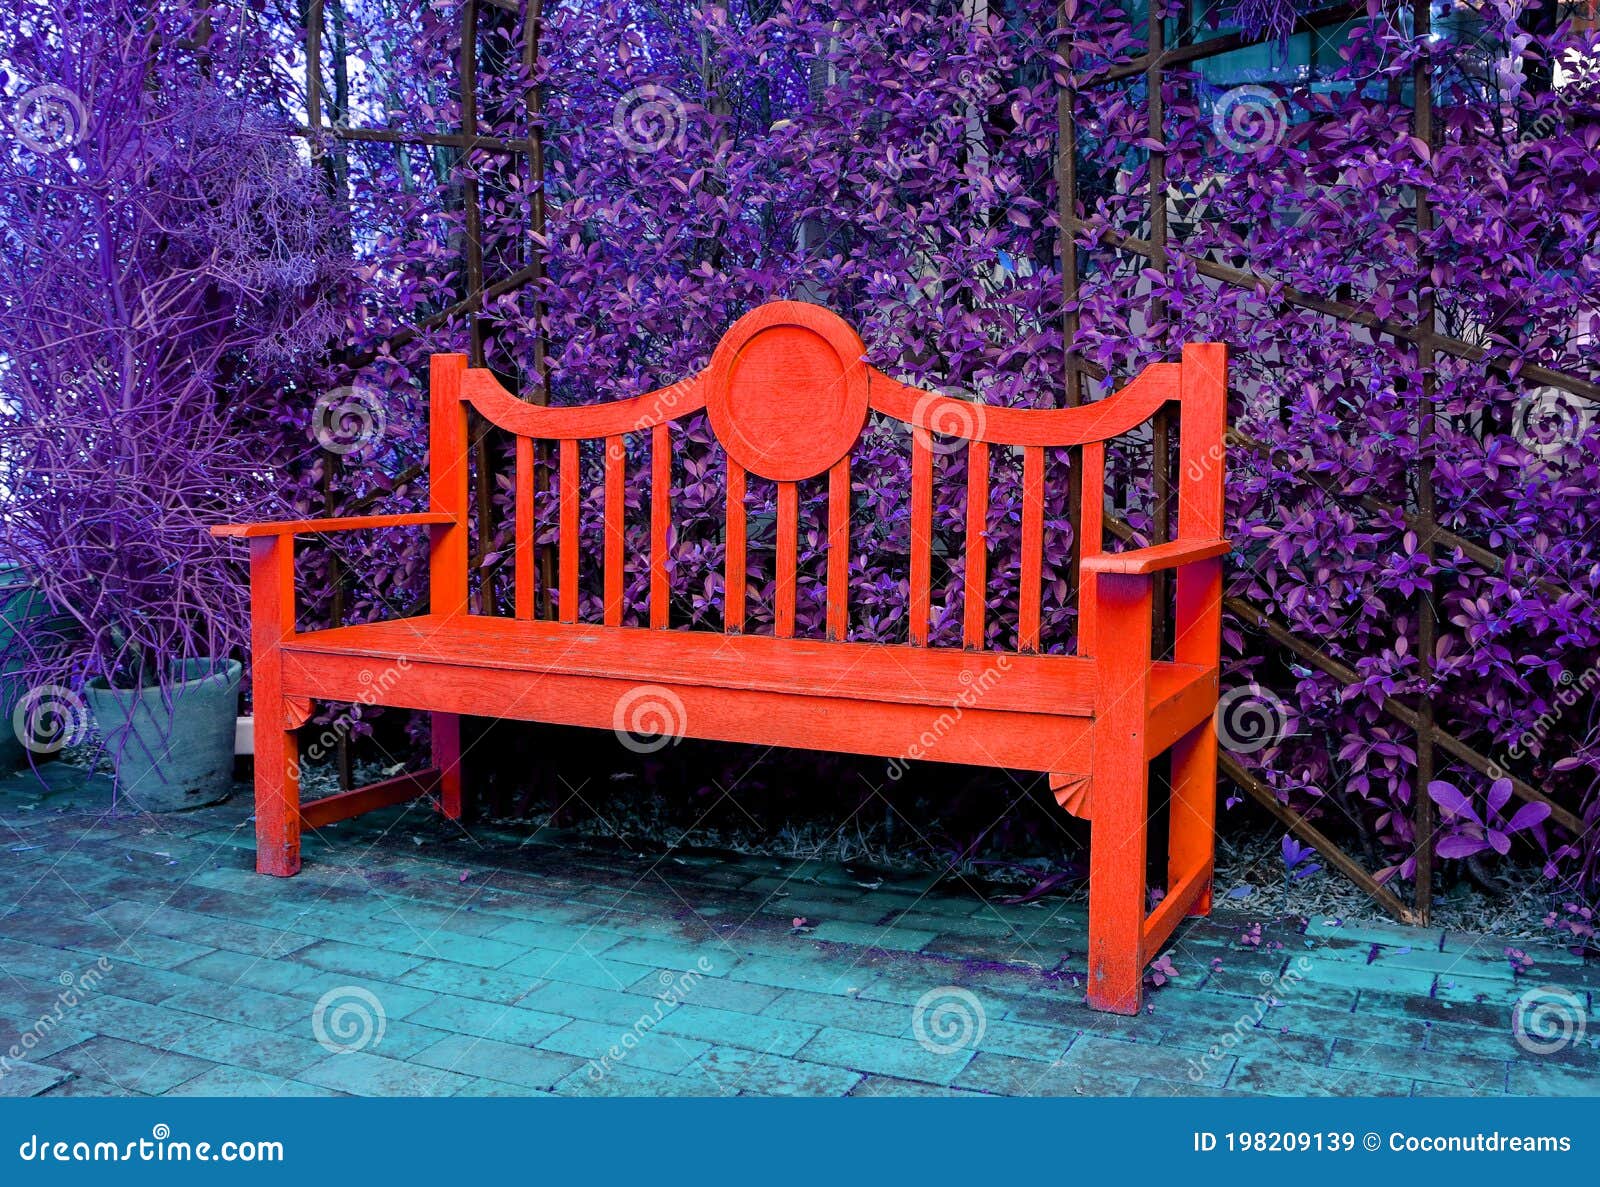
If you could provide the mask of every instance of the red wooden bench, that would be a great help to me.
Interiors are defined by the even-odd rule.
[[[1153,365],[1115,395],[1075,409],[988,408],[909,387],[865,364],[863,343],[838,316],[810,304],[777,301],[747,314],[725,334],[706,369],[675,386],[611,404],[552,408],[524,403],[460,355],[434,356],[431,369],[431,510],[425,513],[225,526],[217,534],[251,538],[258,870],[283,877],[298,871],[301,831],[427,794],[453,819],[462,808],[461,713],[616,729],[641,693],[671,702],[672,733],[709,739],[1044,771],[1064,808],[1092,822],[1088,1000],[1096,1008],[1132,1014],[1139,1008],[1144,967],[1185,915],[1209,911],[1212,879],[1221,580],[1226,351],[1221,345],[1188,345],[1180,362]],[[871,411],[911,426],[910,638],[898,645],[849,641],[848,558],[851,541],[851,453]],[[294,536],[404,525],[431,530],[430,613],[417,617],[297,634],[292,569]],[[673,421],[704,408],[727,458],[725,632],[670,629],[667,561]],[[432,712],[433,768],[307,803],[299,802],[295,732],[315,699],[368,701]],[[1104,441],[1139,427],[1170,401],[1181,406],[1177,540],[1119,553],[1102,551]],[[469,613],[467,404],[516,437],[515,617]],[[1046,450],[1077,446],[1082,478],[1080,645],[1076,656],[1040,653]],[[956,434],[969,450],[963,648],[929,646],[934,454]],[[990,450],[1021,449],[1023,482],[1017,649],[985,652]],[[650,434],[649,626],[623,626],[625,435]],[[827,475],[826,639],[795,638],[799,481]],[[578,622],[580,440],[604,439],[603,621]],[[774,633],[747,634],[747,474],[777,482]],[[534,443],[553,441],[559,474],[556,621],[535,619]],[[1147,885],[1148,761],[1172,749],[1167,893],[1151,911]],[[1152,661],[1153,573],[1177,570],[1173,661]],[[403,678],[373,683],[373,669],[404,662]]]

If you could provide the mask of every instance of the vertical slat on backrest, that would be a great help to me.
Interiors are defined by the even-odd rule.
[[[519,436],[515,438],[514,506],[514,615],[521,620],[533,618],[534,586],[534,473],[535,463],[533,443],[530,438]]]
[[[466,355],[433,355],[430,361],[430,510],[452,514],[454,523],[431,528],[430,553],[430,611],[434,614],[459,614],[467,611],[468,513],[467,413],[460,397],[461,379],[467,365]]]
[[[1197,344],[1184,347],[1181,378],[1181,423],[1178,526],[1178,538],[1203,539],[1223,536],[1224,508],[1225,443],[1227,408],[1227,349],[1223,344]],[[1174,657],[1178,662],[1215,665],[1220,657],[1220,601],[1222,586],[1222,561],[1221,557],[1180,568],[1177,578],[1177,621],[1193,624],[1187,634],[1174,640]]]
[[[560,441],[559,512],[559,571],[558,604],[559,620],[564,623],[577,622],[579,557],[579,442],[569,438]]]
[[[795,628],[797,552],[798,544],[798,488],[795,482],[778,482],[777,490],[775,613],[775,635],[780,638],[793,638]]]
[[[745,620],[747,575],[747,521],[745,503],[747,482],[745,469],[731,458],[727,458],[727,490],[724,615],[725,629],[730,632],[743,632]]]
[[[985,626],[987,567],[987,522],[989,498],[989,450],[986,442],[970,441],[968,447],[967,516],[963,634],[964,647],[982,648],[985,641]]]
[[[827,576],[827,603],[826,634],[829,639],[841,640],[848,636],[848,588],[850,537],[851,493],[850,463],[848,455],[834,465],[829,472],[829,534]]]
[[[1082,471],[1082,502],[1079,529],[1079,557],[1099,555],[1103,551],[1104,479],[1104,442],[1096,441],[1083,445],[1080,452]],[[1079,596],[1078,655],[1090,656],[1097,620],[1098,593],[1096,580],[1092,577],[1082,583]]]
[[[604,623],[608,626],[621,626],[625,575],[624,554],[626,451],[624,439],[621,435],[607,437],[605,445],[604,540]]]
[[[913,644],[926,645],[929,637],[931,565],[932,477],[932,455],[929,441],[923,432],[913,431],[912,436],[912,483],[910,509],[910,527],[911,539],[909,604],[910,618],[910,639]]]
[[[1024,446],[1023,451],[1023,472],[1020,573],[1019,580],[1019,650],[1023,652],[1037,652],[1040,645],[1042,577],[1044,484],[1044,449],[1038,446]]]
[[[669,622],[670,581],[667,567],[670,530],[671,443],[669,425],[665,421],[652,427],[650,601],[650,626],[657,629],[667,627]]]

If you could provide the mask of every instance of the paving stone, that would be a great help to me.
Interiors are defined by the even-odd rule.
[[[1390,963],[1362,964],[1330,959],[1318,959],[1318,954],[1314,951],[1307,953],[1313,967],[1307,975],[1306,988],[1317,989],[1340,987],[1355,989],[1372,989],[1426,996],[1431,992],[1435,974],[1429,970],[1405,968]]]
[[[863,1078],[857,1071],[775,1054],[724,1047],[715,1047],[705,1053],[679,1076],[695,1095],[724,1096],[735,1095],[764,1096],[836,1097],[846,1095]]]
[[[292,996],[273,994],[238,986],[222,989],[206,983],[201,989],[184,989],[161,1002],[163,1008],[181,1010],[206,1017],[249,1025],[265,1029],[282,1029],[295,1025],[307,1015],[304,1001]]]
[[[0,870],[0,976],[8,981],[0,1028],[20,1034],[51,1018],[8,1090],[57,1096],[136,1091],[182,1094],[756,1095],[1165,1094],[1476,1093],[1506,1087],[1519,1094],[1600,1094],[1600,1046],[1578,1042],[1541,1057],[1516,1044],[1509,1018],[1519,995],[1546,985],[1575,995],[1592,1017],[1600,970],[1559,947],[1398,927],[1275,920],[1228,909],[1183,924],[1169,946],[1180,977],[1150,995],[1136,1018],[1093,1013],[1083,1003],[1086,915],[1081,899],[1007,905],[933,887],[933,876],[885,881],[874,890],[838,864],[681,853],[648,861],[509,829],[483,831],[471,846],[426,822],[389,837],[399,808],[308,838],[306,870],[289,881],[254,874],[248,798],[169,821],[101,818],[102,779],[68,815],[36,814],[22,824],[40,848],[10,854]],[[376,994],[385,1014],[383,1039],[360,1053],[336,1055],[315,1041],[311,1015],[323,996],[355,985]],[[976,995],[986,1024],[969,1049],[943,1057],[916,1042],[912,1022],[918,1002],[953,987]],[[100,986],[56,1021],[61,972],[86,968],[103,954],[115,965]],[[591,1060],[634,1032],[643,1039],[592,1077]],[[1535,956],[1534,976],[1512,978],[1506,945]],[[1259,921],[1263,944],[1241,947],[1240,933]],[[788,921],[799,913],[816,926],[794,935]],[[1302,959],[1312,966],[1304,978],[1283,976]]]
[[[990,1094],[944,1085],[938,1085],[898,1079],[894,1077],[867,1074],[848,1094],[853,1097],[943,1098],[979,1098]]]
[[[1444,952],[1490,952],[1502,956],[1506,947],[1515,948],[1534,958],[1536,969],[1540,966],[1581,966],[1584,962],[1583,957],[1557,944],[1548,944],[1482,934],[1447,931],[1444,936],[1442,948]]]
[[[406,1016],[406,1021],[443,1031],[523,1045],[536,1044],[571,1021],[564,1016],[451,995],[439,995],[419,1009]]]
[[[683,1005],[671,1010],[655,1025],[655,1029],[671,1034],[677,1034],[717,1044],[792,1056],[818,1032],[814,1026],[761,1015],[752,1015],[695,1005]]]
[[[1438,974],[1432,995],[1439,1000],[1455,1003],[1477,1003],[1492,1004],[1503,1003],[1508,1009],[1528,987],[1508,980],[1483,978],[1453,972]]]
[[[43,1030],[38,1029],[41,1015],[35,1014],[25,1019],[0,1015],[0,1033],[9,1036],[7,1045],[0,1048],[0,1055],[11,1059],[11,1052],[14,1048],[17,1054],[13,1061],[48,1062],[49,1057],[57,1051],[80,1043],[94,1036],[92,1032],[67,1025],[57,1026],[53,1024]]]
[[[216,1097],[331,1097],[347,1095],[318,1085],[313,1085],[244,1067],[219,1066],[207,1070],[167,1092],[167,1096]]]
[[[10,1062],[0,1067],[0,1097],[15,1098],[32,1097],[43,1093],[68,1078],[69,1072],[28,1062]]]
[[[1550,1063],[1528,1060],[1510,1064],[1507,1089],[1512,1095],[1548,1097],[1589,1097],[1600,1096],[1600,1077],[1593,1072]]]
[[[875,975],[858,962],[840,961],[836,958],[811,959],[810,953],[798,953],[793,960],[762,958],[741,961],[729,976],[735,980],[750,981],[783,989],[804,989],[818,992],[852,996],[876,979]]]
[[[1512,1003],[1492,1002],[1454,1002],[1435,997],[1425,997],[1374,990],[1361,990],[1353,1012],[1363,1016],[1382,1015],[1386,1018],[1371,1018],[1371,1025],[1390,1026],[1388,1019],[1402,1019],[1421,1022],[1426,1025],[1439,1024],[1481,1027],[1493,1031],[1509,1029]]]
[[[513,1004],[529,992],[535,983],[524,975],[438,960],[426,962],[402,975],[398,982],[401,986],[443,994],[451,994],[505,1004]]]
[[[389,1036],[386,1032],[382,1042],[370,1050],[338,1052],[300,1073],[300,1079],[355,1096],[448,1096],[463,1086],[470,1077],[457,1073],[375,1053],[388,1044]],[[442,1036],[434,1030],[432,1036],[436,1042]],[[429,1042],[416,1050],[425,1050],[434,1044]]]
[[[166,937],[196,946],[189,959],[209,948],[224,948],[245,953],[275,957],[287,955],[315,942],[312,937],[280,929],[263,928],[252,924],[231,921],[166,907],[151,908],[141,903],[119,902],[97,913],[96,918],[124,931]],[[150,964],[149,960],[141,959],[140,963]]]
[[[884,924],[827,920],[818,924],[811,934],[820,940],[866,947],[911,951],[919,951],[935,938],[936,933],[903,926],[894,921]]]
[[[88,1077],[74,1075],[51,1088],[44,1093],[45,1097],[123,1098],[140,1096],[145,1094],[132,1092],[122,1086]]]
[[[708,1090],[706,1079],[692,1079],[682,1076],[672,1076],[624,1066],[601,1070],[595,1065],[586,1064],[557,1083],[555,1091],[558,1095],[580,1097],[701,1097],[718,1094]]]
[[[311,1038],[272,1032],[228,1022],[212,1021],[197,1024],[190,1032],[172,1041],[170,1050],[219,1064],[290,1078],[325,1058],[329,1052]]]
[[[99,982],[99,989],[114,993],[120,997],[155,1004],[162,1002],[177,993],[193,990],[217,990],[214,984],[186,973],[166,968],[141,966],[124,960],[112,964],[110,970]]]
[[[971,1059],[974,1052],[963,1047],[950,1052],[934,1049],[915,1040],[868,1034],[839,1028],[825,1028],[798,1050],[799,1057],[808,1061],[832,1064],[856,1071],[942,1084],[950,1084]]]
[[[563,953],[573,951],[597,955],[614,947],[626,938],[620,933],[601,929],[575,922],[525,919],[501,919],[493,929],[486,933],[489,938],[527,948],[551,950]]]
[[[389,981],[396,981],[404,974],[424,963],[425,958],[374,948],[334,941],[321,941],[302,949],[295,954],[294,959],[319,970],[369,977]]]
[[[626,938],[604,952],[608,959],[644,966],[690,972],[706,977],[724,977],[738,964],[738,954],[719,944],[674,944],[656,940]]]
[[[424,956],[431,960],[446,960],[488,969],[497,969],[522,955],[522,949],[515,945],[478,936],[459,936],[453,932],[439,931],[401,945],[399,950],[415,956]]]
[[[323,999],[347,995],[352,987],[366,991],[377,997],[388,1018],[402,1018],[423,1007],[438,995],[427,989],[341,973],[318,973],[295,987],[289,995],[305,1003],[298,1021],[292,1020],[287,1030],[309,1021],[316,1003]]]
[[[646,1016],[653,1018],[659,1013],[669,1016],[676,1007],[638,995],[556,981],[548,981],[534,986],[518,1003],[523,1007],[548,1013],[629,1028]]]
[[[215,1065],[198,1059],[107,1036],[97,1036],[77,1046],[58,1052],[50,1058],[52,1066],[114,1085],[129,1093],[160,1095]]]
[[[710,1048],[709,1044],[692,1038],[652,1029],[641,1034],[601,1023],[574,1021],[537,1042],[538,1047],[600,1064],[604,1070],[622,1066],[667,1074],[677,1074]]]
[[[215,950],[182,965],[177,970],[187,975],[229,986],[238,985],[270,993],[288,993],[316,975],[316,970],[291,960],[265,959],[225,950]]]
[[[1273,1096],[1333,1096],[1342,1097],[1365,1096],[1407,1096],[1411,1094],[1411,1081],[1358,1068],[1320,1068],[1276,1059],[1270,1056],[1248,1054],[1238,1057],[1225,1086],[1235,1090]]]
[[[1011,1096],[1130,1096],[1137,1085],[1137,1077],[1093,1066],[1053,1064],[980,1051],[952,1082],[957,1087],[991,1094]]]
[[[1086,1034],[1076,1039],[1060,1059],[1061,1066],[1069,1068],[1092,1068],[1135,1079],[1158,1078],[1176,1082],[1191,1082],[1213,1087],[1221,1086],[1233,1065],[1233,1057],[1226,1055],[1211,1060],[1194,1050],[1141,1043],[1132,1043]]]
[[[776,987],[740,981],[730,978],[708,978],[694,983],[691,991],[680,995],[680,1000],[691,1000],[696,1004],[747,1013],[760,1013],[787,991]],[[677,970],[657,969],[646,974],[627,987],[629,993],[655,999],[680,984],[681,975]]]
[[[1062,1056],[1078,1032],[1058,1028],[1027,1025],[1003,1019],[988,1019],[981,1033],[975,1036],[973,1045],[978,1050],[1053,1063]]]
[[[1378,922],[1348,922],[1339,917],[1318,913],[1307,921],[1304,934],[1309,937],[1334,937],[1360,943],[1376,943],[1399,947],[1409,946],[1414,949],[1440,949],[1445,934],[1441,928],[1414,928],[1399,924],[1389,924]]]
[[[844,997],[801,990],[785,990],[761,1012],[769,1016],[822,1026],[834,1026],[897,1037],[909,1037],[912,1021],[912,1011],[903,1005]]]
[[[1376,1027],[1380,1027],[1387,1040],[1397,1046],[1421,1046],[1427,1034],[1427,1025],[1422,1021],[1394,1018],[1375,1020],[1372,1016],[1346,1010],[1329,1010],[1292,1001],[1272,1010],[1262,1022],[1262,1026],[1302,1034],[1314,1034],[1332,1039],[1346,1037],[1358,1040],[1370,1040]]]
[[[583,1061],[567,1055],[462,1035],[447,1035],[432,1046],[416,1054],[414,1062],[492,1080],[499,1080],[526,1088],[551,1088],[582,1066]]]
[[[523,978],[530,985],[549,979],[604,989],[620,991],[635,983],[647,966],[610,959],[609,955],[601,957],[582,951],[559,951],[539,949],[529,951],[509,962],[499,971]]]
[[[1335,1040],[1329,1066],[1336,1068],[1351,1068],[1407,1078],[1488,1089],[1497,1094],[1504,1091],[1507,1067],[1504,1061],[1449,1054],[1417,1048],[1402,1048],[1379,1043],[1348,1039]]]
[[[74,1010],[68,1021],[75,1027],[133,1042],[163,1048],[192,1029],[197,1023],[195,1016],[180,1010],[101,994],[83,1003]]]
[[[1412,1083],[1412,1097],[1451,1097],[1484,1098],[1503,1098],[1505,1094],[1498,1088],[1473,1088],[1462,1085],[1419,1080]]]

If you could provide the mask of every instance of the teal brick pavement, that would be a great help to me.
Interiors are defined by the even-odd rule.
[[[1087,917],[1081,902],[997,903],[973,886],[924,876],[868,880],[832,864],[686,852],[657,857],[603,851],[552,832],[447,828],[422,805],[393,809],[306,837],[304,872],[290,881],[255,876],[247,792],[218,807],[172,817],[110,816],[106,781],[53,766],[48,788],[26,774],[0,782],[0,1096],[689,1095],[1600,1095],[1600,964],[1562,948],[1363,919],[1277,919],[1232,912],[1186,923],[1168,949],[1177,973],[1133,1019],[1093,1013],[1083,1003]],[[1520,1002],[1549,1029],[1530,1038],[1512,1029]],[[1532,970],[1515,975],[1503,953],[1511,945],[1533,957]]]

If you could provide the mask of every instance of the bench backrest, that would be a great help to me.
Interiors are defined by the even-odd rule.
[[[835,313],[811,304],[780,300],[752,310],[726,331],[706,368],[681,382],[634,398],[596,405],[545,408],[519,400],[486,369],[468,368],[465,355],[434,355],[431,376],[432,509],[453,514],[458,525],[435,534],[431,569],[433,613],[465,612],[467,604],[467,404],[515,438],[515,614],[534,616],[534,473],[537,442],[549,442],[556,455],[558,537],[555,596],[561,622],[577,622],[579,573],[580,440],[604,440],[603,623],[620,626],[624,609],[626,436],[650,434],[649,624],[668,627],[673,422],[704,409],[727,459],[725,622],[727,631],[744,630],[747,596],[747,480],[752,474],[777,483],[775,634],[784,638],[795,633],[800,482],[827,475],[826,637],[848,637],[851,456],[872,411],[911,426],[910,643],[929,645],[935,454],[959,440],[968,452],[962,645],[983,648],[989,575],[986,538],[992,447],[1019,447],[1022,461],[1018,642],[1021,651],[1039,651],[1044,552],[1045,451],[1078,446],[1084,496],[1079,533],[1081,555],[1102,551],[1105,442],[1140,426],[1171,400],[1181,406],[1177,532],[1179,539],[1222,535],[1227,349],[1218,343],[1185,346],[1181,363],[1153,364],[1112,396],[1075,408],[1034,410],[983,405],[905,385],[867,364],[861,338]],[[1079,640],[1092,638],[1094,590],[1079,596]]]

